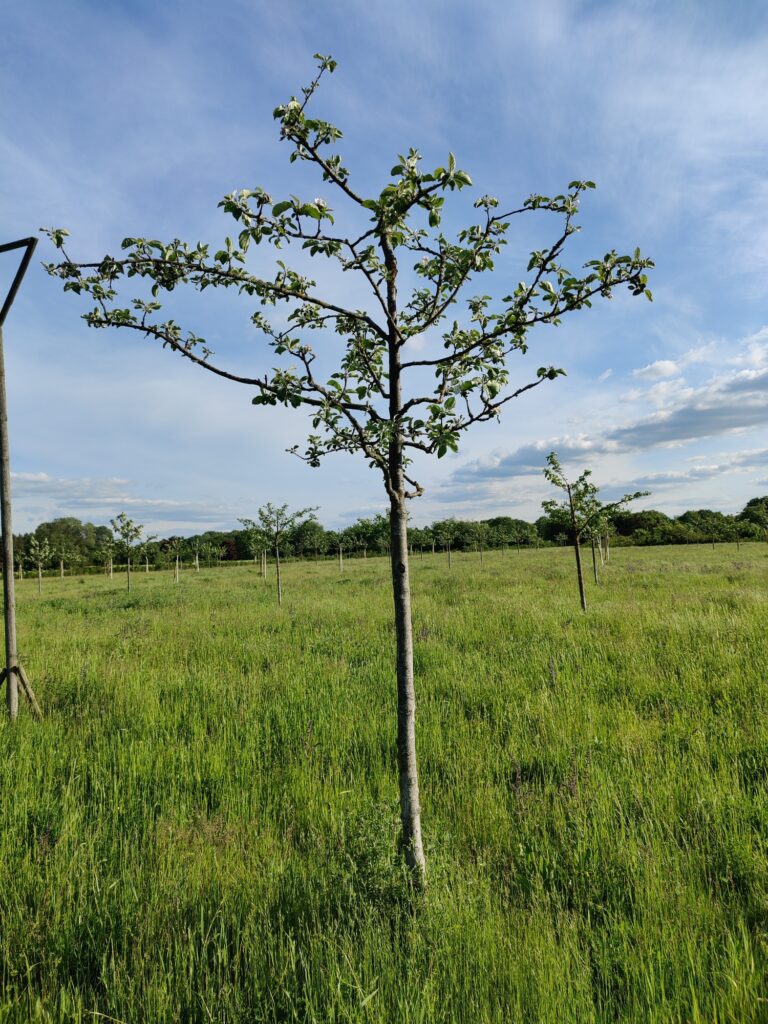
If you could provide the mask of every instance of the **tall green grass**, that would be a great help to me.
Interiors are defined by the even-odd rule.
[[[23,659],[46,713],[40,724],[23,712],[16,726],[0,725],[0,1022],[468,1022],[756,1022],[768,1020],[768,596],[766,547],[746,543],[740,548],[617,549],[581,616],[570,550],[472,555],[413,559],[418,719],[429,889],[414,903],[397,857],[394,652],[387,560],[286,565],[284,609],[253,567],[194,572],[136,575],[130,596],[122,579],[72,578],[19,584],[19,630]]]

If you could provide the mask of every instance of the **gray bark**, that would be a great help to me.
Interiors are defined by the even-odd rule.
[[[398,765],[403,846],[407,863],[418,885],[423,885],[426,867],[421,830],[421,815],[415,729],[415,693],[413,659],[413,641],[407,533],[407,513],[404,499],[392,498],[390,516],[391,542],[391,562],[397,646],[397,694],[398,698],[397,735]]]
[[[426,881],[426,866],[421,831],[421,817],[415,733],[415,693],[413,659],[413,641],[409,571],[406,490],[402,438],[397,428],[389,444],[387,471],[387,488],[390,498],[390,552],[397,645],[397,746],[403,850],[415,889],[423,888]],[[388,235],[383,232],[380,237],[387,273],[389,404],[390,422],[398,423],[402,408],[401,363],[401,340],[397,326],[397,263]]]

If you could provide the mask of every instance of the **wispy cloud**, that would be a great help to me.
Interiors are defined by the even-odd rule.
[[[29,473],[11,473],[13,494],[23,512],[14,525],[21,531],[33,528],[39,521],[71,516],[100,525],[106,524],[120,512],[126,512],[134,519],[143,523],[148,530],[159,530],[167,533],[169,526],[184,532],[231,528],[236,525],[236,512],[230,507],[205,502],[189,502],[148,498],[137,494],[136,483],[116,478],[56,478],[45,472]]]

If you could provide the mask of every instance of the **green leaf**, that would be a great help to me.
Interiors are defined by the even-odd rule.
[[[292,201],[281,201],[273,206],[272,211],[272,216],[277,217],[281,215],[293,206]]]

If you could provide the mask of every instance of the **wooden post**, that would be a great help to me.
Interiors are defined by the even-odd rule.
[[[20,678],[27,697],[35,708],[37,704],[27,679],[21,675],[17,650],[16,613],[10,477],[10,459],[2,324],[9,305],[7,301],[0,318],[0,522],[2,530],[5,645],[5,663],[4,676],[6,683],[6,701],[9,718],[13,722],[18,716],[18,690]]]
[[[343,554],[342,545],[339,545],[338,551],[339,571],[340,573],[343,572]]]
[[[277,544],[275,548],[276,558],[276,563],[277,589],[279,607],[282,607],[282,593],[281,570],[279,547]]]
[[[27,239],[3,246],[1,251],[26,246],[26,251],[0,313],[0,523],[2,532],[5,647],[5,661],[6,701],[9,717],[13,722],[18,714],[18,683],[19,679],[16,630],[14,566],[10,479],[10,464],[3,338],[2,328],[8,311],[17,291],[36,245],[36,239]]]

